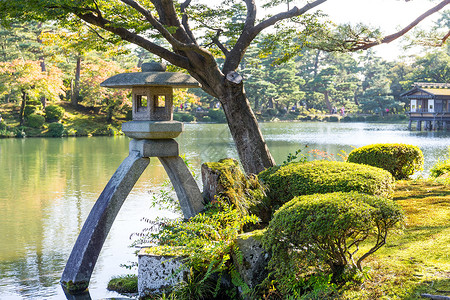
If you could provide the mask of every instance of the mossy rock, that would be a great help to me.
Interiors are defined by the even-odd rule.
[[[138,279],[136,275],[125,275],[121,276],[115,277],[110,280],[108,284],[107,289],[111,291],[115,291],[122,294],[129,293],[137,293],[138,291]]]
[[[258,215],[258,211],[257,207],[264,197],[264,191],[255,175],[246,176],[241,169],[238,162],[234,159],[228,158],[217,161],[219,162],[208,162],[203,164],[201,169],[204,189],[204,196],[209,201],[215,201],[214,197],[219,197],[236,207],[241,214],[246,215],[253,213]]]
[[[266,201],[266,205],[272,211],[297,196],[314,194],[318,193],[347,192],[356,191],[367,194],[388,197],[392,196],[394,184],[394,179],[390,173],[382,169],[374,167],[345,162],[327,161],[323,160],[304,163],[298,162],[291,163],[286,165],[273,167],[261,172],[258,176],[265,186],[267,195]]]

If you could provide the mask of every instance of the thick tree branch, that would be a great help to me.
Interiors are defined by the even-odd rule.
[[[359,41],[358,45],[352,48],[351,51],[361,50],[365,50],[378,45],[392,42],[393,41],[404,35],[426,18],[431,15],[437,12],[443,8],[447,5],[450,4],[450,0],[444,0],[434,7],[424,13],[417,18],[411,23],[405,27],[401,30],[393,34],[387,36],[381,39],[381,40],[366,42]],[[443,40],[443,43],[448,38],[448,34]]]
[[[172,52],[158,45],[153,43],[142,37],[124,28],[115,25],[111,22],[107,20],[95,15],[91,13],[77,13],[76,15],[81,19],[88,23],[99,27],[105,30],[115,34],[119,36],[124,40],[137,45],[162,58],[179,67],[189,70],[190,67],[189,60],[185,57]]]
[[[245,0],[246,5],[247,9],[247,15],[243,31],[251,30],[254,26],[256,19],[256,6],[254,0]]]
[[[277,14],[269,18],[254,26],[256,15],[256,8],[253,0],[245,0],[247,7],[247,17],[243,31],[235,45],[228,55],[223,67],[223,73],[227,74],[228,72],[236,70],[245,53],[246,50],[258,34],[265,29],[280,21],[302,15],[308,11],[327,1],[328,0],[317,0],[307,4],[301,8],[294,7],[288,11]]]
[[[166,27],[153,17],[151,13],[134,0],[120,0],[124,3],[135,9],[137,11],[142,14],[151,25],[162,34],[165,39],[171,44],[175,51],[193,51],[199,54],[205,58],[209,60],[213,59],[212,55],[206,50],[201,48],[197,45],[193,43],[188,44],[181,42],[174,37],[166,28]]]

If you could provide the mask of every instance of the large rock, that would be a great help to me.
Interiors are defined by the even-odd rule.
[[[243,280],[251,289],[262,282],[267,277],[268,273],[266,268],[270,259],[270,254],[262,248],[261,238],[264,230],[256,230],[254,231],[239,235],[235,242],[241,252],[239,254],[233,253],[233,260],[237,270]],[[245,299],[250,299],[248,295],[243,295]]]
[[[185,258],[180,256],[160,255],[152,254],[152,248],[142,248],[138,255],[138,289],[139,297],[149,296],[154,293],[160,293],[164,291],[171,290],[173,286],[182,281],[186,271],[179,271],[182,267],[182,259]]]

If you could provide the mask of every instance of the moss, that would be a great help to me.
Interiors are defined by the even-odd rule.
[[[67,282],[66,281],[62,281],[61,283],[66,290],[71,294],[79,294],[85,292],[89,285],[89,282],[87,281],[80,281],[75,283],[71,280]]]
[[[254,238],[256,240],[260,242],[262,242],[263,237],[266,230],[267,229],[262,229],[258,230],[254,230],[250,232],[245,233],[238,235],[238,238],[242,240],[246,240],[250,238]]]
[[[121,276],[115,277],[110,280],[108,284],[107,289],[111,291],[115,291],[122,294],[127,293],[137,293],[138,291],[138,279],[136,275],[123,275]]]
[[[370,278],[363,283],[360,289],[346,291],[342,299],[361,299],[365,300],[378,299],[419,299],[422,293],[442,295],[444,291],[450,290],[450,280],[448,274],[450,267],[450,260],[448,256],[450,241],[450,191],[448,185],[440,184],[430,180],[404,180],[397,182],[393,198],[404,210],[406,217],[406,225],[402,234],[392,235],[388,240],[388,244],[366,261]]]
[[[264,190],[257,177],[253,175],[247,176],[241,171],[239,164],[235,159],[227,158],[217,161],[219,162],[210,162],[204,163],[202,168],[206,168],[210,169],[210,172],[215,173],[218,177],[217,181],[219,186],[216,197],[220,197],[236,207],[239,212],[244,215],[254,214],[258,215],[259,211],[258,207],[265,195]]]

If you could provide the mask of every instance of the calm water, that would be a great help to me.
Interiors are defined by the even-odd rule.
[[[100,137],[96,138],[32,139],[0,139],[0,299],[66,299],[59,283],[59,279],[76,238],[91,208],[107,182],[121,162],[127,156],[129,139],[125,137]],[[425,174],[439,157],[444,157],[450,144],[450,133],[436,132],[408,132],[405,125],[317,123],[268,123],[260,125],[276,162],[281,163],[287,155],[306,145],[311,149],[317,149],[337,154],[341,149],[348,152],[354,147],[381,142],[400,142],[419,146],[425,154]],[[145,227],[142,217],[153,218],[159,215],[176,216],[169,212],[149,208],[152,191],[163,183],[167,178],[163,168],[155,158],[151,163],[125,202],[113,226],[98,260],[90,285],[90,298],[95,299],[119,296],[106,290],[107,283],[112,276],[136,272],[119,266],[136,260],[129,236]],[[238,157],[226,125],[206,124],[186,124],[184,133],[178,138],[181,150],[191,162],[198,174],[202,162],[216,160],[226,157]]]

